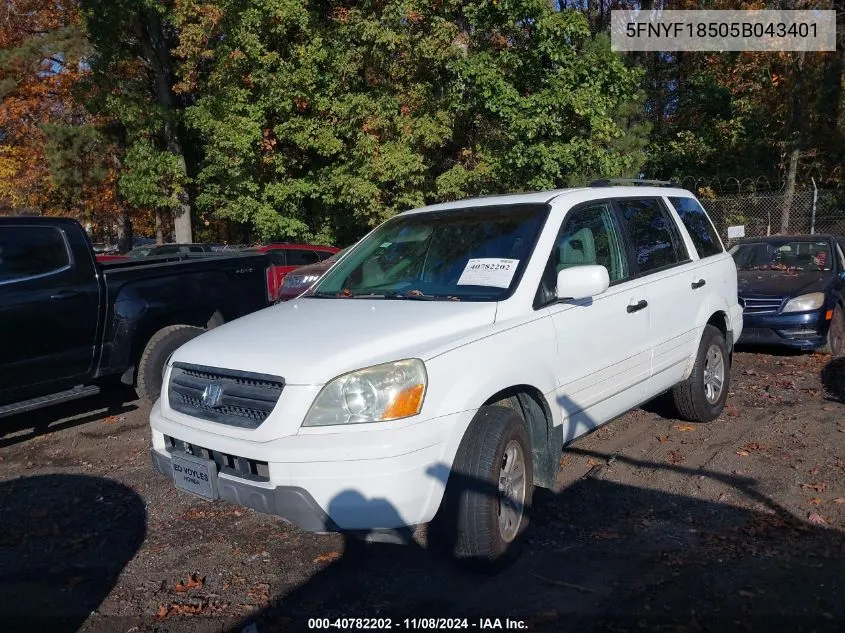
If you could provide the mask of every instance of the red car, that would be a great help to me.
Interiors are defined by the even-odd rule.
[[[290,272],[300,267],[321,262],[327,259],[339,251],[338,247],[304,244],[276,243],[251,248],[247,251],[268,253],[271,265],[267,273],[267,282],[272,300],[278,299],[284,278]]]
[[[334,264],[350,247],[347,247],[331,256],[317,263],[301,267],[286,276],[281,285],[278,296],[279,300],[287,300],[295,298],[304,292],[309,288],[329,270]]]

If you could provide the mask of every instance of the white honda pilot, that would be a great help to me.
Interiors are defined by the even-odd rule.
[[[167,363],[161,397],[151,411],[153,464],[181,489],[208,499],[222,499],[280,517],[312,532],[344,531],[380,537],[432,522],[431,534],[448,534],[455,555],[490,564],[506,559],[524,529],[534,486],[553,487],[562,446],[642,403],[670,390],[680,418],[704,423],[721,415],[728,393],[732,347],[742,330],[735,265],[702,207],[690,191],[651,184],[621,186],[605,181],[592,187],[463,200],[411,210],[386,221],[357,244],[302,296],[210,330],[179,348]]]

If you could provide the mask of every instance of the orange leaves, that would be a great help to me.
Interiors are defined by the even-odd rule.
[[[186,582],[178,581],[173,589],[178,593],[183,593],[193,589],[201,589],[204,584],[204,578],[200,578],[197,574],[190,574]]]

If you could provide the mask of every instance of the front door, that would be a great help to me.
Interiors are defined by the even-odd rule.
[[[558,350],[558,385],[557,400],[563,413],[565,438],[567,442],[640,403],[650,372],[651,348],[649,340],[649,307],[645,301],[645,281],[632,277],[623,237],[610,201],[596,201],[577,206],[566,214],[550,259],[544,284],[553,284],[559,271],[572,266],[598,264],[607,268],[611,285],[606,292],[589,300],[552,302],[548,308],[556,330]],[[553,287],[546,291],[547,296],[554,296]]]
[[[46,226],[23,226],[5,225],[0,228],[0,338],[0,391],[8,392],[22,388],[35,387],[38,383],[69,379],[87,374],[93,365],[98,315],[98,287],[92,264],[87,267],[75,267],[65,234],[60,228]]]

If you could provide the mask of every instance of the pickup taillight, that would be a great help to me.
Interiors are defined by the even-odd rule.
[[[275,303],[278,299],[281,286],[281,281],[279,273],[276,266],[271,264],[267,267],[266,272],[267,296],[269,303]]]

